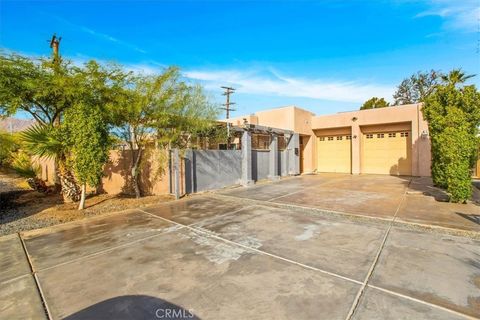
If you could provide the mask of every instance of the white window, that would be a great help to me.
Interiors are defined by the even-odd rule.
[[[373,138],[373,134],[367,134],[366,137],[368,139],[372,139]]]

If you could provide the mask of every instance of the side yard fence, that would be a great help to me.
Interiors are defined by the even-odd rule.
[[[281,176],[296,175],[300,174],[299,143],[299,135],[289,131],[269,128],[271,136],[269,150],[253,150],[251,141],[253,130],[243,130],[241,140],[241,150],[187,150],[182,158],[176,155],[180,152],[172,150],[172,162],[170,166],[172,170],[170,176],[174,178],[171,184],[171,192],[178,197],[182,195],[221,188],[239,184],[246,186],[251,185],[256,181],[264,179],[278,180]],[[281,132],[287,139],[286,148],[280,151],[278,147],[278,136]],[[254,129],[263,131],[266,129],[257,127]],[[185,192],[181,192],[182,188]]]
[[[140,188],[143,195],[174,194],[177,198],[183,195],[231,186],[238,184],[246,186],[253,185],[256,181],[264,179],[278,180],[281,176],[296,175],[300,173],[299,141],[299,135],[291,131],[250,125],[244,128],[236,128],[237,132],[241,130],[241,150],[188,150],[181,152],[177,149],[170,150],[150,148],[145,154],[140,179]],[[132,193],[130,166],[132,159],[130,150],[111,150],[109,160],[104,169],[104,176],[98,190],[109,194]],[[51,184],[54,180],[54,165],[52,160],[35,159],[41,170],[40,177]],[[252,134],[259,132],[270,135],[268,150],[252,149]],[[279,150],[278,136],[285,138],[286,144],[283,150]]]

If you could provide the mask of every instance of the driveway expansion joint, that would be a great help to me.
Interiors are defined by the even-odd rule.
[[[361,299],[377,264],[386,242],[397,215],[403,202],[405,201],[406,197],[406,193],[411,182],[411,179],[406,187],[405,187],[403,195],[401,200],[397,207],[393,218],[389,224],[379,248],[370,268],[361,287],[358,292],[356,296],[349,312],[345,320],[351,320],[355,313],[360,303],[360,299]]]
[[[371,222],[392,223],[396,226],[421,231],[427,231],[441,234],[464,237],[476,240],[480,240],[480,232],[449,227],[406,221],[398,217],[396,217],[394,222],[392,218],[386,218],[375,216],[371,216],[344,211],[339,211],[314,207],[302,206],[294,204],[286,203],[270,202],[273,200],[260,200],[237,197],[232,195],[220,194],[218,193],[214,196],[221,198],[240,201],[273,207],[297,210],[308,213],[328,215],[346,218],[361,219],[367,222]],[[396,213],[397,215],[401,204],[402,204],[404,200],[403,198],[398,207]]]
[[[24,241],[20,233],[17,233],[18,237],[20,241],[26,258],[31,271],[31,274],[34,280],[35,286],[39,295],[46,316],[49,320],[53,319],[50,311],[44,294],[41,285],[34,267]]]

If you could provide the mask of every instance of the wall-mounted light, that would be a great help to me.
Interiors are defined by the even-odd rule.
[[[357,135],[353,135],[353,137],[351,138],[356,139],[357,137]]]
[[[357,117],[353,117],[351,120],[354,122],[358,120],[358,118]]]
[[[423,130],[421,134],[421,137],[424,139],[428,138],[429,134],[427,130]]]

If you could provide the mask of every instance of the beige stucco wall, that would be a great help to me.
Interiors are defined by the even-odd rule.
[[[315,139],[309,138],[314,136],[311,125],[314,114],[310,111],[299,108],[295,106],[288,106],[264,111],[260,111],[250,115],[234,117],[228,120],[233,125],[241,126],[246,118],[249,124],[253,124],[289,130],[292,130],[301,135],[305,143],[303,151],[302,168],[304,173],[315,171]]]
[[[154,195],[167,194],[170,192],[169,185],[168,155],[166,150],[149,150],[145,153],[140,180],[140,187],[144,195]],[[131,162],[131,155],[129,150],[110,150],[109,160],[104,169],[104,176],[101,183],[100,190],[109,194],[132,193],[130,182],[131,180],[130,168]],[[54,184],[54,164],[53,160],[47,159],[34,160],[41,168],[40,177],[45,180],[50,184]],[[94,191],[90,187],[88,191]]]
[[[246,116],[235,117],[229,120],[233,125],[243,125],[243,118],[247,119],[248,123],[292,130],[300,134],[304,144],[302,170],[303,174],[317,170],[316,145],[318,135],[339,133],[344,134],[352,132],[352,174],[359,174],[361,170],[361,135],[368,131],[383,131],[405,129],[410,130],[412,135],[412,175],[419,176],[430,176],[430,141],[428,137],[422,137],[422,132],[428,133],[428,123],[422,119],[421,104],[413,104],[379,109],[345,112],[321,116],[315,116],[310,111],[299,108],[295,106],[291,106],[262,111]]]
[[[312,118],[312,129],[315,130],[331,128],[338,128],[351,127],[352,137],[352,174],[359,174],[361,171],[361,135],[368,130],[373,131],[382,131],[395,130],[406,125],[410,128],[412,137],[412,175],[417,176],[430,176],[430,141],[428,137],[422,137],[422,132],[428,133],[428,126],[427,122],[423,120],[423,116],[421,112],[421,104],[413,104],[411,105],[397,106],[379,109],[365,110],[339,113],[331,115],[319,116]]]

